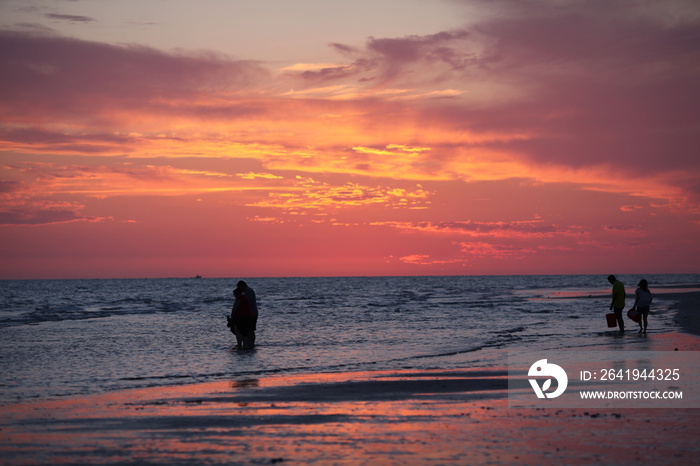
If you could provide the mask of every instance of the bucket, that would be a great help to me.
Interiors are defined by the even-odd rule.
[[[613,328],[611,327],[616,327],[617,325],[616,315],[613,313],[610,313],[606,314],[607,323],[608,327]]]
[[[627,314],[630,319],[637,323],[640,323],[642,319],[641,318],[641,314],[635,309],[630,309]]]

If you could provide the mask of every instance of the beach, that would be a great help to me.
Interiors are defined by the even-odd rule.
[[[3,464],[429,464],[696,464],[700,449],[700,409],[516,409],[507,407],[507,367],[493,369],[356,371],[235,378],[231,380],[117,391],[68,399],[8,404],[0,408],[0,457]],[[682,331],[657,334],[650,337],[650,351],[700,351],[699,292],[660,294],[657,299],[677,301],[677,322]]]
[[[678,294],[660,295],[664,298],[678,301],[678,311],[676,321],[685,333],[700,336],[700,319],[698,314],[700,313],[700,292],[691,292],[689,293]]]

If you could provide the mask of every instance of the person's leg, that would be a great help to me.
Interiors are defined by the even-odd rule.
[[[622,317],[622,314],[623,308],[616,308],[614,310],[620,331],[620,332],[624,332],[624,321]]]
[[[640,308],[637,308],[637,311],[640,315],[638,325],[639,323],[639,333],[642,333],[643,331],[642,321],[643,319],[643,313],[642,313]]]
[[[255,344],[256,335],[255,333],[257,329],[257,323],[258,317],[257,315],[253,318],[252,327],[252,346],[256,345]]]
[[[647,320],[649,312],[649,308],[646,308],[642,310],[643,329],[643,333],[645,334],[647,330],[647,324],[648,326]]]
[[[243,349],[252,349],[254,345],[254,336],[255,334],[253,328],[253,324],[252,319],[248,318],[244,318],[242,321],[242,325],[244,329],[243,334]]]
[[[234,322],[233,327],[237,342],[237,349],[241,349],[243,345],[243,336],[242,336],[239,324],[236,322]]]

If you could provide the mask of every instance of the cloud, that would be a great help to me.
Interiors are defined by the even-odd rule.
[[[412,254],[410,255],[399,257],[399,261],[404,263],[413,265],[430,266],[438,265],[455,264],[459,264],[465,262],[464,259],[450,259],[446,260],[442,259],[433,259],[430,255],[424,254]]]
[[[325,81],[334,80],[351,77],[355,75],[360,71],[356,65],[314,64],[299,64],[281,69],[290,76],[302,78],[307,81],[321,82]]]
[[[43,24],[35,23],[24,22],[14,23],[14,27],[18,29],[23,31],[43,34],[51,34],[55,33],[55,30]]]
[[[75,203],[40,200],[15,200],[17,201],[4,202],[0,210],[0,225],[32,226],[83,221],[92,222],[98,222],[105,221],[105,218],[86,216],[81,213],[85,206]]]
[[[236,175],[242,179],[247,179],[251,180],[258,179],[269,179],[267,180],[276,179],[282,179],[284,177],[268,173],[257,173],[249,172],[247,173],[241,173]]]
[[[579,227],[572,226],[562,227],[539,220],[529,220],[527,221],[507,221],[493,222],[473,221],[431,222],[427,221],[419,222],[405,222],[385,221],[371,222],[372,226],[386,226],[406,231],[414,231],[431,234],[442,235],[520,239],[537,239],[559,237],[580,237],[587,234]]]
[[[250,111],[220,98],[222,94],[235,92],[267,77],[268,73],[260,65],[246,61],[237,61],[209,54],[167,54],[150,48],[138,46],[116,46],[59,37],[0,32],[0,75],[3,85],[0,89],[0,99],[3,103],[0,115],[5,123],[26,124],[60,121],[63,126],[78,123],[97,126],[105,122],[122,121],[125,112],[157,112],[161,114],[181,108],[193,113],[224,111],[233,116]],[[205,99],[214,92],[220,97],[214,99]],[[196,102],[191,108],[187,102]]]
[[[35,127],[6,127],[0,129],[0,142],[5,150],[14,150],[41,153],[49,152],[54,153],[103,154],[112,155],[116,153],[124,153],[125,148],[134,145],[137,141],[133,135],[114,133],[95,132],[91,133],[74,133],[66,131],[49,130]]]
[[[497,244],[479,241],[471,242],[455,242],[452,244],[459,249],[453,253],[451,258],[436,258],[428,254],[413,254],[400,257],[399,261],[407,264],[425,266],[439,266],[453,264],[461,265],[465,266],[470,263],[477,261],[486,259],[491,260],[522,260],[549,248],[545,247],[535,246],[525,246],[513,244]]]
[[[398,155],[402,157],[407,155],[409,156],[432,150],[428,147],[415,147],[399,144],[390,144],[386,146],[386,150],[379,149],[368,147],[364,147],[360,146],[351,148],[359,154],[370,154],[380,156],[388,156],[393,157]]]
[[[448,105],[427,105],[414,116],[433,125],[457,132],[528,135],[490,144],[484,149],[506,153],[532,168],[561,166],[573,170],[606,169],[636,177],[685,169],[700,170],[700,159],[694,155],[699,139],[696,129],[699,123],[697,83],[700,79],[700,69],[688,65],[700,61],[700,7],[696,2],[676,1],[653,4],[646,2],[541,2],[499,1],[483,6],[492,10],[491,15],[462,29],[432,35],[369,39],[363,46],[332,44],[333,49],[354,60],[348,65],[354,70],[352,95],[365,97],[370,90],[376,96],[390,84],[395,96],[411,94],[428,96],[416,90],[443,85],[459,98]],[[350,76],[325,76],[328,87],[335,80],[336,86],[351,85]],[[696,198],[697,188],[683,177],[680,185]],[[360,87],[361,78],[368,79],[366,88]],[[463,140],[463,148],[472,141]]]
[[[501,245],[482,242],[459,242],[460,252],[470,258],[512,259],[522,259],[537,252],[537,248],[525,248],[514,245]]]
[[[28,162],[5,165],[4,169],[16,176],[21,177],[22,181],[9,182],[3,185],[7,188],[4,197],[7,206],[19,199],[42,199],[52,196],[80,196],[98,198],[121,196],[176,196],[223,192],[239,192],[248,190],[271,189],[286,189],[282,186],[272,187],[268,185],[250,182],[257,180],[273,182],[282,178],[271,176],[245,178],[240,182],[240,177],[218,172],[177,168],[167,165],[137,165],[126,163],[113,166],[107,165],[88,165]]]
[[[396,209],[414,209],[423,208],[430,204],[429,198],[431,193],[419,187],[414,190],[378,186],[372,187],[362,185],[358,183],[346,183],[340,186],[335,186],[306,177],[297,177],[294,190],[286,192],[271,192],[266,199],[248,205],[253,207],[272,208],[290,212],[316,211],[321,212],[331,212],[337,209],[373,206],[381,206]]]
[[[254,216],[252,217],[248,217],[247,220],[252,222],[256,222],[272,224],[282,224],[286,222],[283,218],[267,216],[264,217],[260,216]]]
[[[624,205],[620,207],[620,210],[624,212],[632,212],[637,211],[643,209],[643,206],[639,205]]]
[[[71,22],[93,22],[96,20],[90,17],[78,15],[56,14],[46,14],[45,17],[52,19],[61,20]]]
[[[6,181],[0,180],[0,194],[11,193],[20,190],[22,186],[22,183],[17,181]]]
[[[462,29],[421,36],[415,35],[391,38],[382,38],[370,37],[362,47],[341,46],[341,44],[332,44],[333,48],[354,61],[347,65],[355,72],[354,78],[374,88],[390,85],[396,87],[416,87],[429,86],[433,87],[442,83],[453,82],[456,89],[462,89],[465,85],[473,85],[479,71],[483,71],[491,61],[499,59],[489,54],[488,44],[495,39],[489,38],[479,31]]]
[[[438,32],[437,34],[421,36],[415,35],[397,38],[383,38],[369,37],[363,47],[337,43],[329,44],[332,49],[353,60],[351,63],[317,67],[307,66],[296,75],[309,82],[319,82],[343,79],[352,79],[369,85],[373,88],[386,86],[389,82],[414,82],[415,76],[422,76],[421,81],[426,80],[425,76],[429,76],[429,80],[444,80],[450,72],[479,64],[481,60],[477,52],[464,45],[471,33],[464,30]],[[420,74],[415,73],[416,67],[422,67]]]
[[[604,230],[611,233],[626,235],[631,236],[645,236],[644,229],[639,225],[621,225],[608,225],[604,227]]]
[[[510,79],[529,90],[528,97],[491,111],[478,113],[471,117],[465,112],[463,121],[492,128],[498,125],[547,128],[543,136],[515,142],[512,147],[536,161],[581,166],[621,161],[629,164],[627,171],[637,171],[675,169],[689,164],[696,168],[698,164],[692,148],[697,141],[697,133],[689,129],[700,117],[693,102],[697,102],[696,82],[700,79],[700,70],[688,67],[688,63],[700,61],[700,49],[696,45],[700,40],[700,8],[695,2],[672,2],[651,7],[647,2],[598,2],[598,9],[589,2],[572,1],[563,5],[553,2],[543,2],[536,8],[522,9],[520,14],[493,19],[475,27],[483,36],[495,39],[488,54],[498,58],[489,66],[487,77],[497,80]],[[497,2],[504,6],[518,8],[517,2]]]
[[[260,63],[207,54],[166,53],[133,45],[114,46],[59,37],[0,33],[0,115],[4,123],[0,136],[1,149],[23,152],[146,157],[250,158],[261,162],[263,172],[328,173],[399,180],[459,180],[467,182],[520,179],[546,183],[567,183],[578,188],[642,196],[691,211],[697,208],[699,159],[694,155],[698,142],[697,84],[700,71],[686,64],[698,61],[698,8],[691,2],[671,2],[653,6],[643,2],[596,3],[597,9],[588,2],[526,2],[498,1],[481,3],[484,15],[461,28],[422,36],[371,37],[361,44],[330,44],[340,58],[317,64],[304,62],[273,72]],[[419,147],[429,150],[411,152],[400,147]]]
[[[453,31],[424,36],[411,36],[400,38],[376,38],[372,37],[367,41],[366,48],[375,53],[391,64],[388,68],[392,68],[393,64],[400,63],[415,63],[420,62],[437,63],[441,62],[449,64],[453,69],[463,69],[467,60],[459,53],[458,49],[448,46],[456,41],[461,41],[469,36],[469,31]]]
[[[11,209],[0,210],[0,225],[40,225],[71,222],[85,220],[88,218],[77,215],[76,212],[69,210],[45,210]]]

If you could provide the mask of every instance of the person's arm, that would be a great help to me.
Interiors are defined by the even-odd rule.
[[[615,294],[615,288],[613,285],[612,294],[612,298],[610,306],[610,310],[613,310],[616,295]]]
[[[636,290],[635,293],[635,301],[633,307],[633,309],[637,310],[637,305],[639,300],[640,294],[639,290]]]

